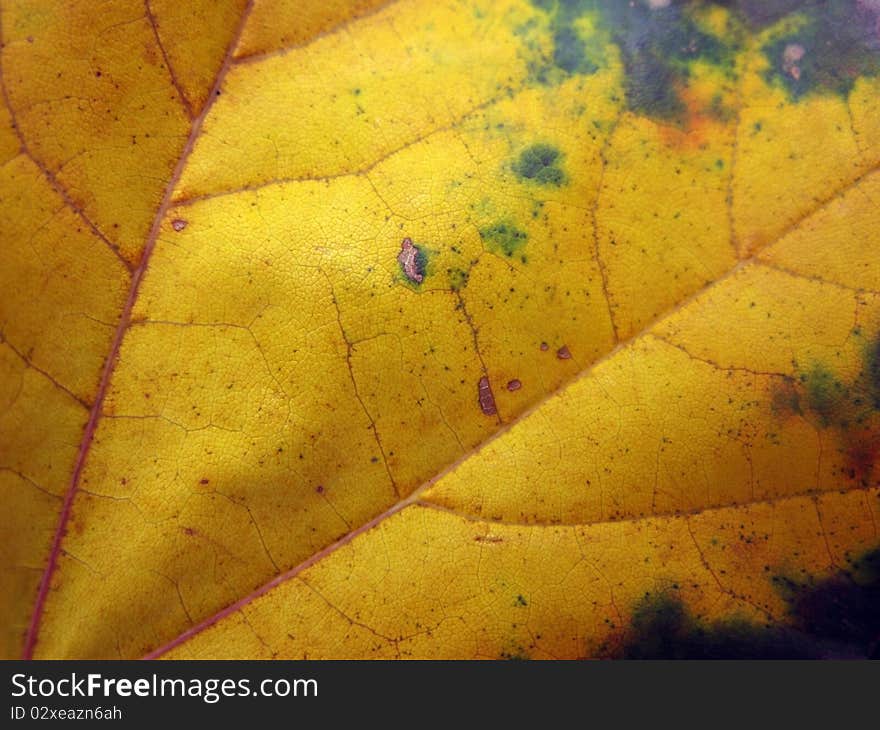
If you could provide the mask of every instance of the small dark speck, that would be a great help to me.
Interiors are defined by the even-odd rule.
[[[540,350],[545,352],[549,350],[549,346],[547,342],[542,342],[540,345]]]
[[[518,379],[511,379],[507,384],[507,389],[512,392],[519,390],[522,386],[522,382]]]
[[[179,232],[185,229],[188,223],[186,220],[180,219],[174,219],[171,224],[174,231]]]
[[[569,349],[566,345],[564,345],[558,349],[556,354],[558,359],[563,360],[571,359],[572,355]]]
[[[209,483],[209,479],[205,478],[203,478],[200,480],[200,484],[205,485]]]
[[[324,486],[322,485],[318,485],[315,490],[318,494],[323,494],[325,490]]]

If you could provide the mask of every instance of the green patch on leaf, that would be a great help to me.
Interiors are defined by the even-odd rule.
[[[624,69],[624,87],[629,110],[656,119],[678,123],[684,120],[687,110],[681,95],[697,63],[711,65],[731,79],[735,76],[735,60],[747,33],[770,32],[772,39],[762,49],[769,62],[765,75],[770,82],[782,85],[794,101],[810,93],[848,94],[859,77],[880,75],[880,6],[860,0],[678,0],[665,5],[639,0],[532,0],[532,5],[545,14],[553,45],[552,54],[532,63],[533,76],[541,83],[557,83],[573,73],[592,73],[609,62],[605,49],[609,42],[616,44]],[[719,37],[702,24],[702,12],[714,5],[727,8],[732,16],[726,32]],[[732,115],[719,95],[705,111],[724,121]],[[586,37],[584,27],[595,29]],[[580,20],[589,19],[585,27]]]
[[[796,580],[775,576],[774,585],[788,605],[788,623],[768,625],[736,618],[722,621],[706,621],[692,615],[675,592],[645,596],[636,606],[623,644],[610,654],[615,657],[642,659],[755,659],[880,658],[880,645],[876,640],[880,633],[880,549],[873,549],[827,578]]]
[[[835,417],[835,413],[839,410],[846,393],[843,385],[824,365],[816,364],[809,372],[802,375],[801,379],[805,386],[807,407],[820,416],[824,425],[828,425]]]
[[[809,0],[800,4],[793,18],[797,22],[795,28],[775,38],[763,48],[769,64],[765,74],[768,81],[782,85],[794,100],[811,93],[832,93],[843,97],[847,96],[860,76],[877,76],[880,71],[880,9],[858,0],[835,0],[828,2]]]
[[[835,374],[826,364],[816,363],[803,370],[795,380],[787,381],[775,387],[771,402],[774,413],[779,417],[794,415],[806,418],[821,428],[830,430],[836,439],[838,452],[844,456],[844,476],[868,486],[876,479],[873,475],[880,464],[880,334],[863,344],[861,367],[855,374],[845,378]],[[862,338],[860,331],[853,336]]]
[[[594,73],[598,67],[587,58],[587,49],[584,41],[572,26],[562,26],[555,30],[553,36],[554,49],[553,54],[553,61],[556,66],[569,74],[578,73]]]
[[[872,400],[873,409],[880,410],[880,336],[866,346],[864,357],[865,373],[867,384]]]
[[[524,246],[528,238],[527,234],[508,221],[502,221],[480,230],[481,239],[492,251],[503,253],[506,257],[511,257]]]
[[[722,39],[702,29],[695,13],[707,4],[693,0],[652,7],[646,1],[594,0],[532,0],[534,6],[548,14],[554,45],[553,64],[567,73],[591,73],[598,69],[597,58],[602,65],[609,63],[603,52],[608,42],[616,43],[625,69],[624,82],[627,106],[634,112],[665,120],[680,120],[687,109],[680,97],[680,89],[685,86],[695,62],[713,64],[732,76],[734,55],[740,39],[733,33]],[[597,32],[587,40],[582,37],[577,22],[584,17],[590,18]],[[708,111],[724,118],[728,113],[719,99]]]
[[[694,18],[693,11],[699,7],[699,3],[674,3],[664,7],[649,8],[645,3],[607,2],[602,4],[605,21],[620,49],[625,71],[624,85],[629,108],[644,115],[667,120],[676,120],[684,114],[685,106],[678,91],[687,84],[693,63],[700,62],[713,65],[733,75],[733,58],[738,39],[734,35],[721,39],[703,30]],[[724,111],[718,103],[718,112]]]
[[[556,147],[543,143],[539,143],[530,146],[523,150],[512,165],[514,173],[521,179],[531,181],[541,185],[561,186],[565,181],[565,175],[559,165],[562,155]]]

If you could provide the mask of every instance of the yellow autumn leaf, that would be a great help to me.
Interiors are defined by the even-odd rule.
[[[430,658],[561,658],[639,656],[876,656],[880,538],[880,9],[877,2],[524,0],[231,0],[75,2],[11,0],[0,7],[0,431],[2,656],[46,658]]]

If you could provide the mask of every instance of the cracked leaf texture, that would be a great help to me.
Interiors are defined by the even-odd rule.
[[[0,115],[0,607],[3,657],[95,658],[575,658],[619,655],[653,597],[673,598],[702,627],[731,621],[805,633],[781,584],[854,579],[859,558],[880,547],[880,12],[877,2],[620,2],[544,0],[274,0],[67,2],[9,0],[0,9],[2,100]]]

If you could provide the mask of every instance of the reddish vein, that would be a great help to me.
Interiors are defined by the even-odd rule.
[[[5,79],[5,71],[2,61],[2,52],[5,46],[2,40],[2,26],[0,26],[0,96],[8,111],[12,128],[18,140],[20,153],[29,159],[38,169],[52,188],[70,210],[79,217],[95,236],[105,244],[128,271],[132,272],[132,265],[122,254],[116,244],[109,240],[106,236],[86,214],[82,207],[76,203],[49,167],[36,156],[30,148],[20,128],[16,113],[12,105]]]
[[[164,63],[169,73],[170,79],[185,110],[189,119],[193,120],[193,108],[178,79],[175,72],[160,36],[157,22],[151,8],[149,0],[144,0],[145,15],[151,27],[158,46],[162,55]]]
[[[311,36],[305,42],[298,42],[270,50],[262,51],[253,51],[238,56],[234,59],[233,63],[254,63],[278,56],[283,56],[295,50],[303,48],[322,38],[342,32],[353,24],[383,12],[401,0],[388,0],[387,2],[359,11],[355,7],[351,16],[332,24]]]
[[[30,624],[26,635],[23,653],[23,659],[31,659],[38,639],[41,622],[52,578],[57,565],[79,481],[102,411],[103,403],[114,371],[122,341],[129,326],[134,305],[161,228],[161,224],[172,202],[173,193],[207,116],[230,67],[234,50],[237,46],[244,26],[253,4],[253,0],[249,0],[243,11],[239,24],[229,44],[208,98],[201,111],[192,124],[189,136],[167,186],[146,240],[140,262],[133,272],[129,293],[114,336],[109,354],[104,364],[95,400],[89,415],[68,489],[65,495],[56,530],[52,541],[48,562],[42,577]]]
[[[196,624],[167,643],[144,656],[144,660],[156,659],[230,615],[240,610],[276,587],[294,578],[307,569],[364,533],[369,531],[390,517],[416,501],[418,495],[414,494],[407,498],[398,502],[383,512],[324,548],[294,567],[280,574],[242,598]]]

